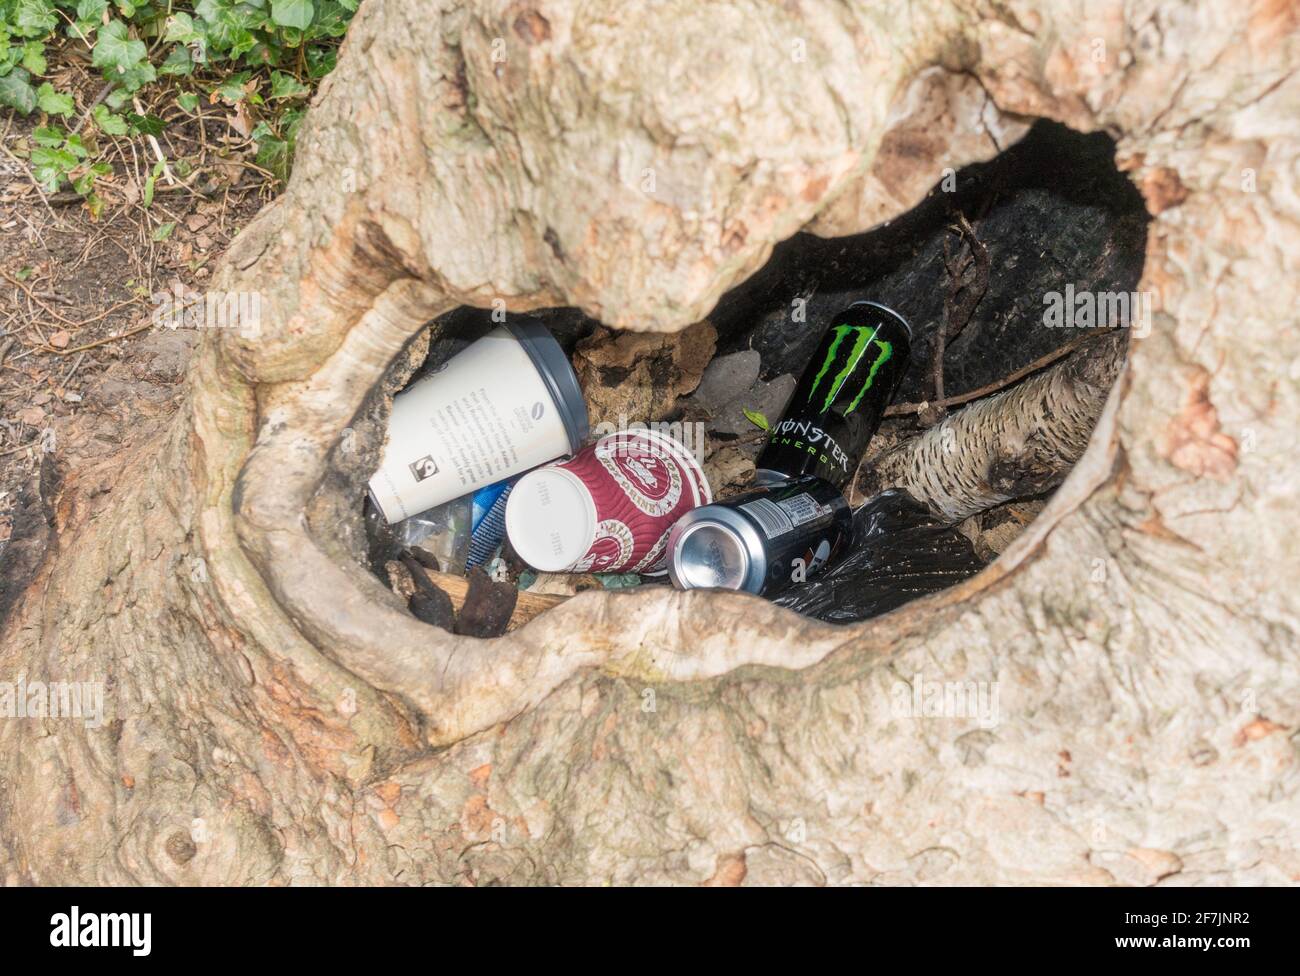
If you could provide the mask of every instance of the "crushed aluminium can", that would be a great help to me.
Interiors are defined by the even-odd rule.
[[[668,543],[668,571],[671,582],[679,589],[720,588],[770,595],[817,573],[844,548],[852,534],[852,511],[838,487],[812,475],[765,486],[727,500],[693,509],[673,524]]]

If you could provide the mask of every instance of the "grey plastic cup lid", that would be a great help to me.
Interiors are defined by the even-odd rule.
[[[551,395],[565,428],[572,452],[576,453],[586,442],[591,432],[587,407],[576,374],[567,356],[549,329],[540,322],[526,320],[518,323],[507,323],[506,327],[519,342],[529,356]]]

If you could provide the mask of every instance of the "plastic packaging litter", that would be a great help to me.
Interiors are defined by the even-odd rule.
[[[505,513],[506,505],[514,482],[502,482],[480,490],[473,497],[473,528],[468,550],[467,567],[488,565],[500,549],[505,536]]]
[[[983,566],[968,540],[953,527],[940,523],[904,491],[890,490],[870,500],[853,513],[853,539],[848,555],[808,582],[789,589],[774,600],[775,604],[827,622],[846,623],[881,615],[919,597],[937,592],[977,573]]]
[[[403,548],[418,548],[435,557],[441,571],[461,575],[466,573],[471,533],[472,511],[472,496],[466,495],[410,517],[394,526],[394,537]]]
[[[506,479],[479,489],[473,493],[472,530],[478,530],[481,524],[503,493],[507,492],[514,479]]]

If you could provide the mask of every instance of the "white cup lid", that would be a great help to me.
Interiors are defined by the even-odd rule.
[[[564,571],[583,557],[595,539],[597,513],[593,499],[582,481],[567,470],[556,467],[544,467],[529,473],[516,483],[507,500],[505,518],[506,530],[510,543],[521,558],[535,569],[546,572]]]

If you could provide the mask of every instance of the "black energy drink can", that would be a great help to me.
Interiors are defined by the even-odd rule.
[[[834,317],[815,354],[798,383],[781,421],[771,428],[768,440],[757,460],[759,481],[770,482],[794,476],[815,475],[842,490],[849,484],[909,365],[911,338],[910,326],[897,312],[874,302],[857,302]]]
[[[669,534],[667,566],[670,579],[679,589],[720,588],[769,595],[815,575],[846,546],[852,534],[852,512],[840,489],[819,478],[807,476],[765,486],[727,500],[692,509],[675,523]]]

